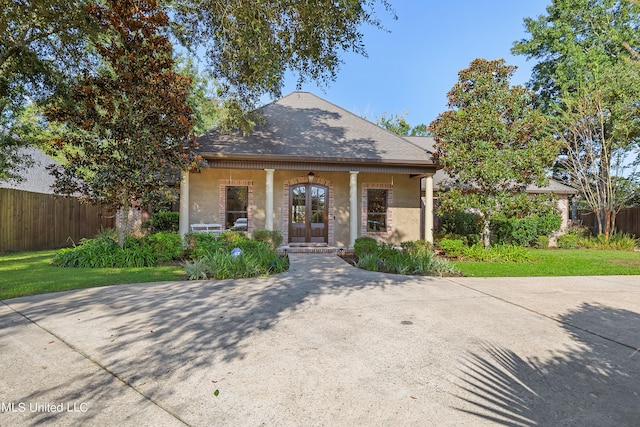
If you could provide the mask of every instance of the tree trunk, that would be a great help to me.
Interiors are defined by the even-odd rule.
[[[128,221],[130,206],[128,202],[119,210],[118,215],[120,215],[120,220],[119,222],[120,226],[118,232],[119,237],[118,238],[118,243],[120,248],[124,248],[124,241],[127,229],[128,229]]]
[[[484,247],[487,248],[490,246],[490,221],[485,217],[483,221],[483,224],[482,239]]]
[[[612,212],[608,210],[604,209],[606,210],[603,210],[604,216],[604,234],[607,239],[609,239],[611,232],[611,216]]]

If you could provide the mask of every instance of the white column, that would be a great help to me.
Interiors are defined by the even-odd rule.
[[[184,237],[189,231],[189,204],[190,206],[189,197],[189,171],[181,171],[180,190],[180,195],[179,218],[179,234]]]
[[[265,229],[269,230],[273,230],[273,202],[274,198],[273,189],[274,169],[265,169],[266,175],[266,190],[265,213]]]
[[[434,231],[434,217],[433,194],[433,175],[427,175],[425,181],[426,181],[425,202],[425,240],[431,243],[435,242],[434,241],[433,233]]]
[[[350,221],[349,246],[353,247],[358,236],[358,215],[359,211],[358,206],[357,177],[358,171],[350,171],[350,206],[349,213]]]

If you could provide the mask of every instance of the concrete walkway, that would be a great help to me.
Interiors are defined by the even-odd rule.
[[[353,268],[332,255],[291,254],[291,270],[279,276],[246,280],[157,283],[98,288],[8,300],[0,304],[0,426],[61,425],[134,426],[298,426],[504,425],[509,426],[639,426],[640,416],[640,276],[617,277],[508,278],[496,279],[407,277],[366,272]]]

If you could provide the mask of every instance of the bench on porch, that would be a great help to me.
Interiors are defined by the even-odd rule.
[[[190,228],[192,232],[207,232],[212,233],[217,235],[221,234],[224,230],[223,224],[213,223],[206,223],[208,224],[199,223],[197,224],[190,224]]]

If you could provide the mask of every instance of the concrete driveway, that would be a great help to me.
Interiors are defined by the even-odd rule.
[[[0,426],[40,425],[161,426],[185,425],[202,426],[387,425],[640,426],[640,277],[584,277],[495,279],[406,277],[365,272],[349,266],[335,256],[291,254],[291,271],[276,277],[231,281],[205,281],[130,285],[91,289],[8,300],[0,305]]]

